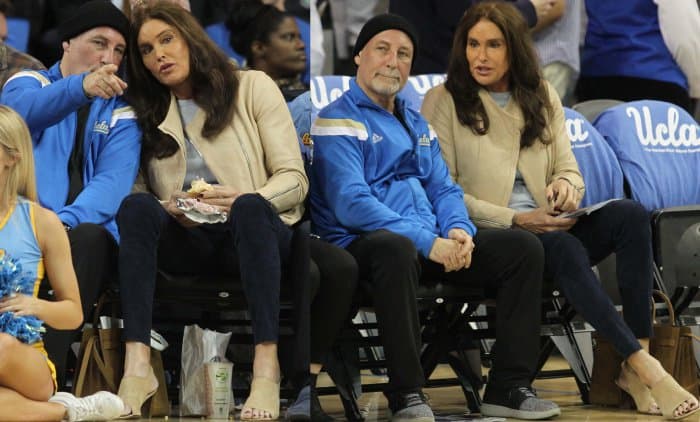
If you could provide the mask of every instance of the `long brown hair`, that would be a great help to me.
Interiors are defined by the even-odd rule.
[[[158,19],[178,30],[189,47],[190,59],[190,80],[192,87],[194,102],[206,112],[206,118],[201,135],[207,139],[220,133],[230,121],[233,116],[236,95],[239,82],[234,73],[235,67],[229,59],[211,40],[192,15],[180,6],[167,1],[161,1],[148,6],[135,8],[129,38],[127,70],[129,87],[127,97],[136,112],[139,124],[143,132],[142,155],[142,164],[148,163],[151,158],[163,158],[173,155],[178,149],[177,143],[169,136],[159,131],[158,126],[164,119],[169,108],[171,97],[170,89],[159,82],[144,65],[138,46],[138,37],[141,27],[149,20]]]
[[[507,50],[509,69],[507,74],[511,94],[521,109],[525,123],[521,131],[520,144],[522,148],[531,146],[538,139],[545,144],[551,143],[551,135],[545,130],[548,118],[552,117],[553,111],[549,101],[547,90],[539,70],[539,62],[525,21],[516,8],[505,2],[485,2],[476,4],[468,9],[457,26],[450,56],[445,87],[452,94],[458,119],[462,124],[471,128],[474,133],[482,135],[488,132],[490,123],[483,104],[479,96],[479,89],[483,87],[473,78],[466,56],[468,32],[481,20],[487,20],[495,24],[504,35]]]
[[[31,136],[26,124],[20,115],[11,108],[0,104],[0,148],[9,156],[15,158],[15,163],[9,171],[3,187],[0,199],[0,205],[7,207],[15,202],[18,195],[22,196],[32,201],[37,201],[37,194]]]

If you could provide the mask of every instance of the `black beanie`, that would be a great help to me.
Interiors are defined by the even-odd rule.
[[[65,41],[75,37],[89,30],[97,27],[106,26],[110,27],[121,33],[126,41],[128,38],[129,22],[125,15],[115,6],[110,1],[100,0],[95,0],[82,4],[69,19],[65,21],[60,25],[59,30],[61,41]]]
[[[399,15],[387,13],[375,16],[366,22],[359,34],[353,50],[353,57],[357,56],[370,39],[382,31],[393,29],[399,30],[407,34],[413,43],[414,51],[413,57],[414,61],[418,53],[418,39],[417,32],[412,24],[403,17]]]

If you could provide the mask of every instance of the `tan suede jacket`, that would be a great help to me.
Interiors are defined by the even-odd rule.
[[[268,200],[288,226],[300,220],[303,213],[303,202],[308,190],[308,183],[291,115],[277,86],[264,72],[252,71],[236,71],[240,83],[236,99],[235,113],[230,123],[217,137],[207,139],[202,137],[201,130],[205,120],[205,113],[200,109],[185,130],[190,140],[199,152],[220,184],[230,186],[241,192],[247,193],[256,192]],[[176,98],[173,94],[168,113],[158,129],[176,139],[180,149],[177,153],[163,159],[152,159],[145,170],[148,187],[141,176],[134,190],[152,192],[161,200],[169,200],[172,194],[182,190],[186,172],[186,142]]]
[[[537,142],[531,147],[519,149],[520,131],[524,122],[520,108],[512,98],[504,108],[499,107],[486,90],[480,90],[479,94],[490,120],[490,127],[487,134],[480,136],[459,122],[452,97],[443,84],[433,88],[426,95],[422,105],[421,112],[437,133],[443,156],[449,168],[451,176],[463,189],[465,202],[472,220],[479,227],[511,228],[515,211],[507,207],[513,190],[516,168],[520,170],[526,185],[539,207],[547,206],[545,187],[558,178],[567,179],[583,195],[584,183],[573,154],[565,127],[564,112],[555,90],[547,83],[549,96],[554,112],[554,117],[549,123],[548,128],[553,137],[553,142],[548,145]]]

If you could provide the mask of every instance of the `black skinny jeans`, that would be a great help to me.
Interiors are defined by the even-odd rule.
[[[470,268],[446,274],[440,265],[419,257],[413,243],[407,238],[385,230],[379,230],[361,235],[346,248],[357,260],[360,280],[369,281],[381,339],[387,361],[387,367],[390,381],[385,394],[401,394],[420,390],[425,382],[420,360],[421,340],[416,295],[419,280],[438,277],[452,282],[482,286],[496,293],[497,308],[495,357],[488,382],[503,388],[529,385],[534,372],[539,349],[540,327],[541,289],[544,255],[541,244],[533,234],[517,230],[480,230],[474,238],[475,247]]]
[[[344,249],[313,237],[310,241],[310,247],[312,262],[310,275],[311,281],[311,295],[312,299],[311,310],[311,342],[310,353],[311,363],[323,364],[334,341],[340,330],[347,321],[357,285],[357,265],[353,256]]]
[[[539,234],[545,253],[545,277],[554,280],[566,298],[583,317],[625,358],[642,348],[637,339],[650,337],[652,328],[650,309],[652,282],[652,259],[650,217],[646,210],[637,202],[629,200],[620,200],[611,203],[589,215],[582,217],[570,230]],[[610,298],[590,267],[598,263],[613,252],[616,253],[616,272],[624,313],[624,319],[617,312]]]
[[[279,331],[280,281],[282,268],[290,253],[291,231],[281,220],[270,204],[258,194],[245,194],[238,197],[231,208],[229,220],[224,223],[185,228],[169,215],[154,195],[139,193],[128,196],[122,203],[117,216],[121,240],[119,256],[119,271],[120,291],[124,323],[123,340],[149,344],[157,267],[168,272],[183,274],[208,273],[240,274],[252,321],[254,343],[277,342]]]

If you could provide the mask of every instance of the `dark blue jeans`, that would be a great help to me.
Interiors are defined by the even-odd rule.
[[[545,278],[553,279],[566,298],[583,317],[625,358],[641,348],[637,338],[651,337],[651,326],[650,306],[652,283],[652,259],[650,217],[646,210],[638,203],[630,200],[620,200],[611,203],[587,216],[583,216],[569,231],[550,232],[538,235],[545,250]],[[624,312],[624,319],[617,312],[611,300],[590,267],[614,252],[616,256],[617,279]]]
[[[267,341],[277,342],[279,330],[280,284],[282,268],[290,254],[291,231],[281,220],[270,204],[262,197],[256,194],[246,194],[238,197],[231,208],[229,220],[223,223],[186,228],[182,226],[170,215],[153,195],[140,193],[128,196],[121,204],[117,217],[121,240],[119,256],[119,270],[120,292],[124,322],[123,340],[150,344],[150,335],[156,274],[158,268],[176,274],[240,274],[251,317],[255,345]]]

